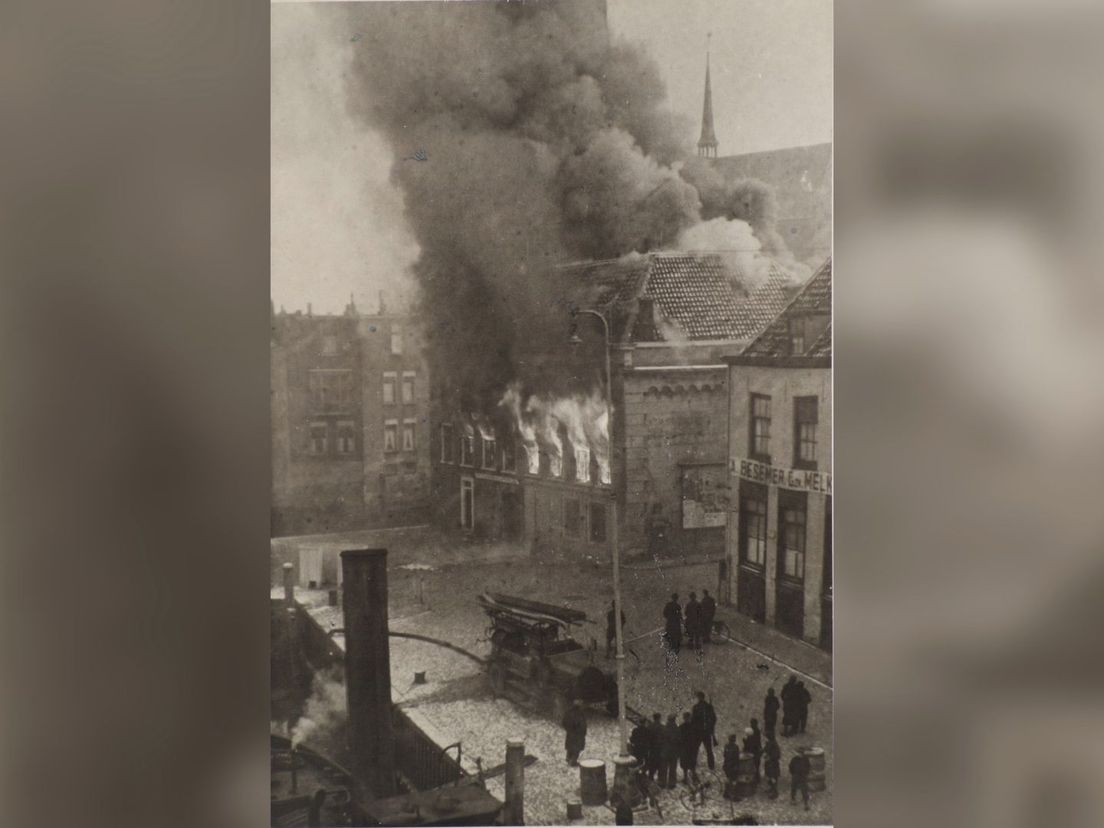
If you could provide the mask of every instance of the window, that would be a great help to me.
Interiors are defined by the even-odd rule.
[[[308,376],[309,390],[312,407],[318,410],[331,411],[348,410],[352,407],[353,387],[352,370],[341,370],[311,369]]]
[[[572,537],[579,537],[582,529],[582,521],[583,515],[579,500],[569,498],[564,500],[564,531],[567,536]]]
[[[607,510],[605,504],[593,502],[590,505],[590,512],[589,519],[590,526],[589,537],[591,542],[604,543],[607,537]]]
[[[805,493],[779,492],[779,517],[780,529],[779,536],[780,550],[779,561],[781,577],[802,582],[804,578],[804,566],[806,527],[806,506]]]
[[[805,320],[802,318],[790,319],[788,324],[790,343],[790,354],[794,356],[799,356],[804,354],[806,350],[805,335]]]
[[[390,336],[390,343],[391,353],[395,355],[403,354],[403,334],[401,326],[393,323]]]
[[[767,542],[767,489],[763,486],[742,481],[740,485],[740,531],[739,540],[740,558],[744,563],[757,567],[763,567],[765,563]]]
[[[393,372],[384,372],[382,390],[384,404],[395,404],[395,394],[396,374]]]
[[[355,423],[351,421],[339,421],[337,425],[337,450],[339,454],[349,455],[356,453],[356,432]]]
[[[402,450],[407,453],[415,450],[415,435],[416,421],[412,419],[403,420],[402,437]]]
[[[415,372],[403,372],[402,379],[402,400],[403,404],[413,404],[415,400],[414,397]]]
[[[751,394],[750,438],[749,443],[751,456],[755,457],[769,463],[770,457],[771,397],[758,394]]]
[[[328,425],[325,421],[319,422],[310,422],[309,428],[310,444],[310,453],[316,455],[321,455],[326,454],[328,446]]]
[[[516,446],[512,440],[508,439],[503,442],[501,449],[502,457],[502,470],[506,472],[516,472]]]
[[[474,481],[470,478],[461,478],[460,506],[460,523],[463,528],[471,530],[474,526]]]
[[[794,466],[798,468],[815,469],[817,465],[816,443],[816,434],[818,418],[818,397],[795,397],[794,402]]]
[[[338,348],[337,337],[332,335],[326,335],[323,340],[322,354],[326,356],[335,356],[338,352]]]
[[[496,469],[496,441],[493,434],[484,433],[482,441],[482,464],[485,469]]]
[[[453,425],[449,424],[442,424],[440,427],[440,459],[442,463],[453,463],[455,450],[454,445]]]
[[[393,452],[397,451],[398,432],[398,423],[394,420],[389,420],[385,422],[384,431],[384,452]]]
[[[474,466],[474,431],[469,427],[465,427],[465,433],[461,440],[461,447],[460,464],[466,466]]]

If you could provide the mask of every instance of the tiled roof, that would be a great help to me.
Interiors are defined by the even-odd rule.
[[[584,306],[623,310],[641,297],[651,299],[661,314],[684,331],[689,340],[746,340],[754,336],[782,311],[786,304],[787,275],[776,265],[770,262],[770,273],[765,282],[749,289],[745,275],[732,272],[720,255],[707,253],[652,253],[614,261],[567,265],[564,270],[571,282],[565,287],[575,303]]]
[[[804,354],[795,354],[791,352],[790,320],[804,316],[830,314],[832,297],[832,272],[830,257],[808,281],[790,303],[762,332],[756,339],[745,348],[741,356],[782,357],[802,356],[809,357],[831,357],[831,324],[812,342],[808,343]]]

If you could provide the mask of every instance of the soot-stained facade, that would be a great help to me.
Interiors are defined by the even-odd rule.
[[[576,342],[591,375],[604,381],[584,394],[526,396],[511,390],[496,413],[459,412],[435,405],[434,504],[439,524],[477,538],[521,543],[541,557],[607,558],[611,549],[615,503],[620,546],[625,557],[723,556],[726,512],[727,356],[737,355],[779,313],[797,289],[782,271],[766,260],[759,279],[748,278],[737,265],[716,254],[654,253],[612,261],[579,263],[561,267],[564,322],[564,353],[524,353],[519,361],[533,374],[558,371],[569,345],[570,308],[596,311],[609,321],[613,417],[605,416],[603,324],[587,314],[576,317]]]
[[[419,330],[409,316],[394,313],[360,314],[351,302],[343,315],[273,313],[271,351],[273,458],[272,526],[273,535],[310,534],[354,528],[408,524],[425,520],[429,483],[428,372],[423,358]]]
[[[727,513],[727,570],[731,574],[730,595],[740,612],[818,646],[831,648],[832,626],[832,491],[831,260],[821,267],[788,306],[740,355],[728,358],[729,431],[728,484],[732,496]]]

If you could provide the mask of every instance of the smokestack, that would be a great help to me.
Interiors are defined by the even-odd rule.
[[[396,794],[388,631],[387,549],[363,549],[342,551],[346,684],[349,736],[355,774],[364,798],[383,798]]]

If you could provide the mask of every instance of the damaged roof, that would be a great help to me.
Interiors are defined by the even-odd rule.
[[[801,289],[785,309],[744,349],[739,358],[763,358],[774,359],[800,357],[811,358],[831,358],[831,321],[810,341],[806,341],[804,352],[794,354],[791,321],[811,317],[830,317],[832,300],[832,258],[828,258]]]
[[[749,340],[765,328],[785,307],[795,287],[788,275],[771,259],[761,258],[767,271],[766,278],[756,285],[746,273],[717,253],[675,253],[663,252],[631,256],[616,260],[565,265],[560,269],[569,280],[564,289],[575,306],[606,310],[612,318],[617,341],[670,341]],[[637,320],[640,308],[654,307],[656,320]],[[651,300],[642,304],[638,299]]]

